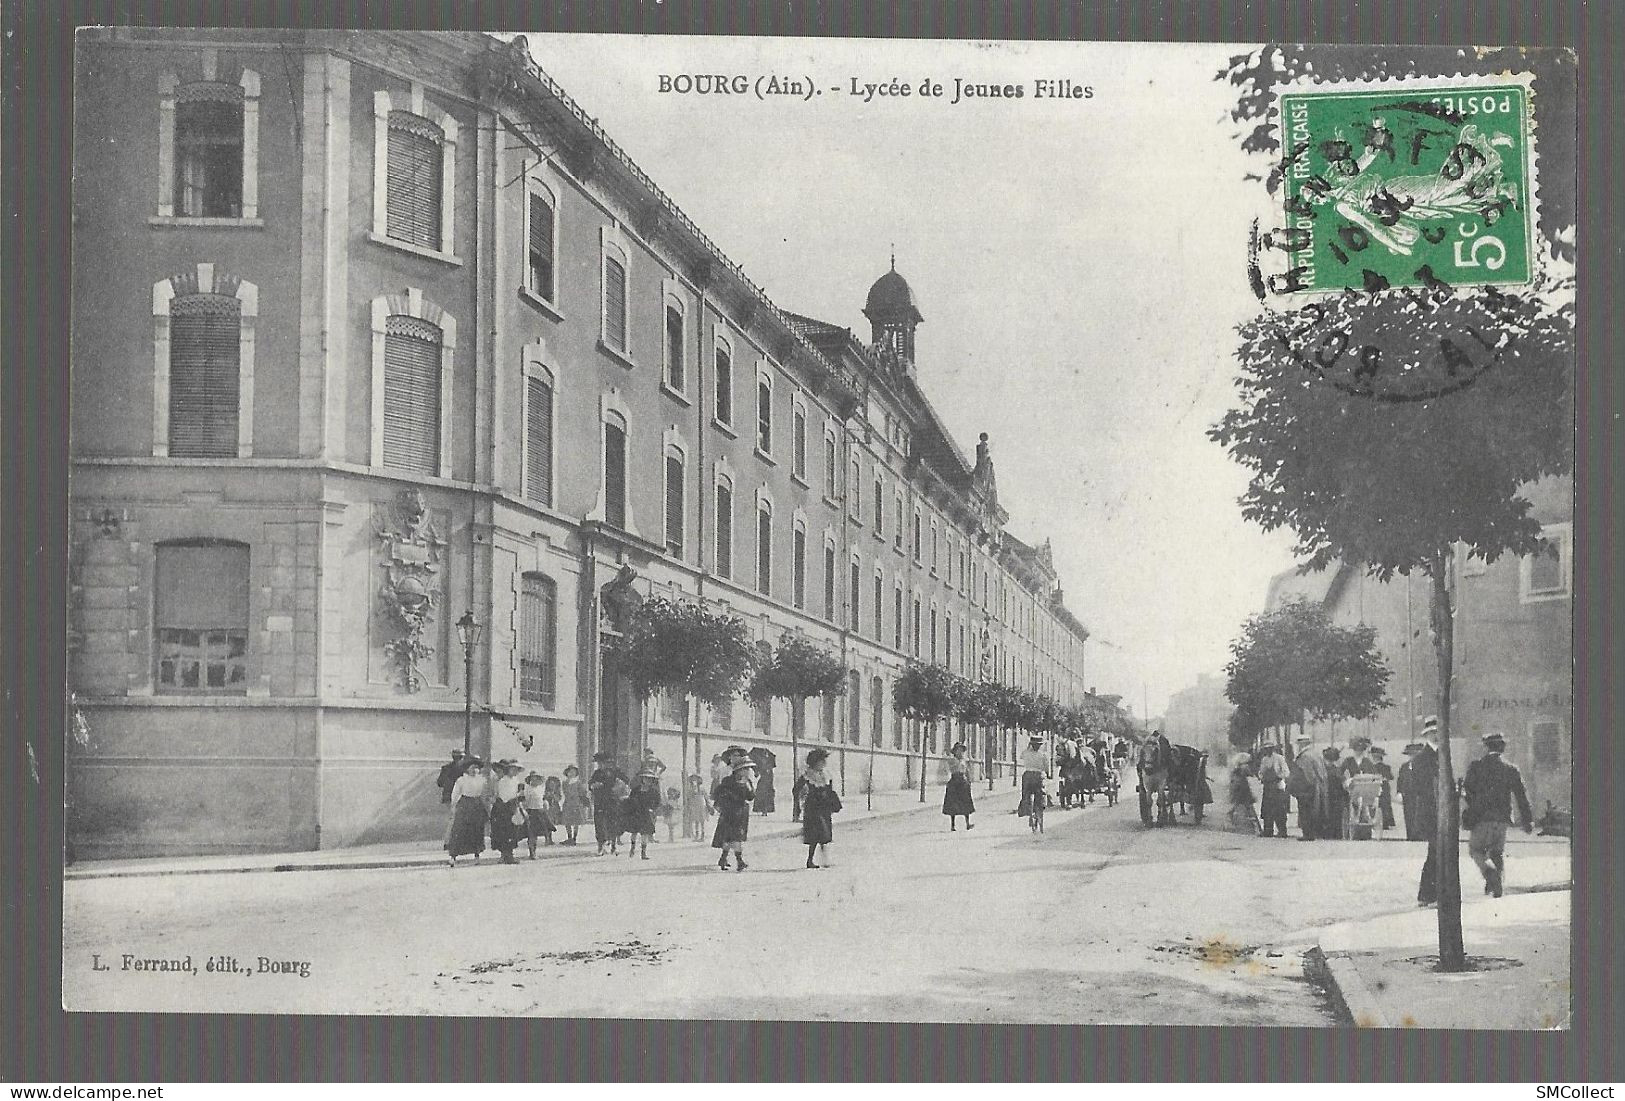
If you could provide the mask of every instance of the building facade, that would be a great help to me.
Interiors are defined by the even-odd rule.
[[[868,336],[778,308],[518,46],[473,33],[118,30],[83,32],[76,71],[70,686],[92,733],[70,762],[70,831],[82,856],[309,848],[438,836],[445,826],[433,776],[469,729],[472,749],[554,773],[603,749],[629,760],[647,744],[676,764],[682,701],[641,701],[602,664],[608,592],[698,600],[742,618],[766,645],[797,631],[835,651],[850,671],[846,696],[809,709],[806,737],[830,743],[849,791],[917,783],[923,753],[934,772],[953,737],[1000,761],[1017,751],[1009,734],[910,730],[890,709],[896,675],[915,659],[1081,701],[1085,628],[1065,607],[1049,550],[1006,534],[987,438],[968,460],[945,430],[922,391],[913,340],[922,312],[895,264],[867,293]],[[788,711],[744,702],[694,710],[690,769],[730,742],[788,748]],[[465,648],[455,622],[466,615],[480,636]]]
[[[1228,735],[1228,722],[1232,707],[1225,695],[1225,678],[1221,675],[1202,673],[1194,684],[1170,695],[1165,712],[1160,721],[1160,728],[1173,743],[1193,746],[1208,752],[1215,761],[1226,760],[1230,754]]]
[[[1523,557],[1507,555],[1487,564],[1459,551],[1453,566],[1455,605],[1452,686],[1452,747],[1458,775],[1482,752],[1481,736],[1498,731],[1507,738],[1506,759],[1520,767],[1537,814],[1549,800],[1558,809],[1572,809],[1573,559],[1573,480],[1554,477],[1524,488],[1550,547],[1549,553]],[[1392,761],[1420,732],[1422,722],[1437,709],[1439,674],[1429,622],[1430,584],[1422,575],[1379,582],[1360,569],[1341,563],[1319,574],[1299,576],[1290,571],[1273,579],[1268,600],[1272,608],[1295,595],[1318,601],[1338,625],[1366,624],[1376,628],[1376,645],[1391,673],[1387,693],[1393,704],[1368,720],[1308,723],[1305,731],[1322,744],[1346,744],[1349,737],[1360,733],[1385,746]]]

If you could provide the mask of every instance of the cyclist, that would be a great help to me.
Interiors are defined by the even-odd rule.
[[[1034,797],[1044,799],[1044,779],[1048,776],[1049,762],[1043,748],[1043,735],[1034,733],[1030,737],[1028,747],[1023,751],[1021,759],[1022,775],[1021,799],[1017,813],[1021,816],[1028,816],[1033,809],[1030,800]]]

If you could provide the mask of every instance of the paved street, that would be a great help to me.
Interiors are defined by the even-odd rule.
[[[230,1011],[1324,1026],[1334,1022],[1326,1000],[1303,978],[1302,955],[1319,926],[1410,907],[1422,849],[1409,843],[1265,841],[1207,824],[1146,830],[1131,804],[1050,814],[1046,833],[1036,838],[1010,813],[1013,791],[979,792],[978,829],[953,834],[933,809],[836,828],[835,867],[808,872],[795,839],[771,839],[750,846],[746,873],[720,872],[708,845],[660,842],[647,862],[593,858],[591,849],[507,868],[487,858],[479,866],[93,879],[66,883],[65,999],[69,1008]],[[1523,846],[1510,857],[1510,885],[1566,876],[1566,848]],[[123,956],[191,960],[198,973],[124,970]],[[256,971],[260,958],[308,963],[308,975]],[[251,972],[219,974],[203,968],[213,956],[234,957]]]

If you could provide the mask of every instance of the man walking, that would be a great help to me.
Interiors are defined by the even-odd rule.
[[[463,763],[464,753],[459,749],[455,749],[451,751],[449,762],[441,767],[437,776],[436,785],[440,790],[442,804],[450,804],[452,800],[452,789],[463,770]]]
[[[1470,829],[1469,854],[1483,875],[1486,894],[1502,897],[1504,872],[1504,852],[1507,827],[1512,819],[1513,803],[1516,799],[1518,819],[1525,833],[1532,832],[1532,813],[1519,769],[1501,758],[1506,746],[1505,737],[1497,732],[1483,736],[1485,755],[1469,764],[1464,781],[1465,804],[1462,824]]]
[[[1409,789],[1404,795],[1404,809],[1408,836],[1414,827],[1418,839],[1428,843],[1427,855],[1420,876],[1417,899],[1419,905],[1426,906],[1437,902],[1438,822],[1438,791],[1439,757],[1434,745],[1438,736],[1438,719],[1431,716],[1424,720],[1421,743],[1415,743],[1415,751],[1407,765],[1409,769]]]

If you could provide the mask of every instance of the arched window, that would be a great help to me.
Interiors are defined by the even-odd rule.
[[[794,407],[792,422],[792,472],[795,477],[804,481],[806,477],[807,450],[806,439],[806,411],[799,403]]]
[[[391,315],[386,322],[385,333],[383,423],[383,466],[432,476],[439,473],[441,449],[441,329],[430,322],[407,316]]]
[[[772,383],[770,377],[764,374],[758,377],[756,403],[757,428],[756,449],[765,455],[771,455],[773,446]]]
[[[832,429],[827,429],[825,435],[825,496],[831,500],[835,500],[838,496],[838,474],[837,443],[835,434]]]
[[[851,744],[860,744],[861,734],[863,711],[862,688],[862,678],[856,670],[849,670],[847,694],[849,698],[848,715],[848,725],[846,741]]]
[[[519,689],[521,702],[537,704],[550,711],[556,706],[556,663],[557,599],[556,582],[541,573],[524,573],[521,578],[518,642],[519,650]]]
[[[409,112],[393,110],[388,114],[387,161],[386,235],[390,238],[437,251],[442,249],[441,226],[443,149],[444,133],[433,121]]]
[[[726,475],[718,474],[715,485],[716,506],[715,529],[715,566],[717,574],[722,578],[731,579],[733,559],[733,481]]]
[[[912,648],[913,654],[916,658],[920,656],[922,644],[922,601],[917,593],[913,596],[912,611]]]
[[[903,648],[903,638],[905,617],[904,612],[904,596],[900,580],[894,588],[894,598],[893,621],[894,630],[893,637],[893,647],[900,652]]]
[[[826,620],[832,623],[836,622],[836,594],[837,590],[836,575],[836,549],[833,539],[826,539],[824,550],[824,560],[825,606],[824,615]]]
[[[793,603],[796,608],[804,610],[806,598],[806,534],[804,522],[796,520],[793,531]]]
[[[883,642],[884,603],[883,598],[883,580],[881,568],[877,565],[875,569],[873,580],[873,637],[877,642]]]
[[[873,480],[872,507],[872,517],[876,538],[884,537],[883,525],[884,521],[883,477],[879,465],[877,464]]]
[[[623,356],[628,355],[629,299],[629,277],[630,265],[627,251],[617,243],[606,236],[602,243],[602,340],[607,347]]]
[[[557,303],[556,275],[557,269],[557,203],[550,190],[539,181],[531,181],[527,186],[526,194],[525,289],[549,303]]]
[[[881,677],[875,676],[871,679],[870,694],[871,722],[871,745],[878,747],[882,744],[884,721],[884,683]]]
[[[848,513],[855,520],[861,520],[861,490],[862,480],[860,459],[855,455],[851,458],[848,488]]]
[[[757,504],[757,531],[756,535],[757,565],[756,587],[759,592],[765,595],[771,595],[772,587],[772,503],[765,497],[760,497]]]
[[[539,362],[539,348],[532,346],[527,352],[524,380],[523,493],[526,498],[547,507],[553,505],[554,415],[554,381],[552,373]]]
[[[603,428],[603,449],[602,488],[605,523],[624,530],[627,526],[627,420],[619,411],[606,412]]]
[[[683,559],[685,548],[686,504],[685,456],[682,450],[674,444],[667,444],[665,459],[665,476],[664,543],[667,553],[677,559]]]
[[[895,549],[899,552],[903,551],[905,535],[905,515],[904,496],[900,487],[895,493],[894,531],[893,536]]]
[[[849,599],[850,603],[848,621],[850,630],[856,633],[861,632],[861,613],[862,575],[859,557],[854,553],[849,564]]]
[[[917,507],[913,514],[912,551],[915,562],[919,563],[923,561],[923,522],[921,512]]]
[[[943,639],[943,665],[949,669],[953,669],[953,651],[954,622],[952,612],[945,612]]]
[[[235,84],[216,80],[217,60],[213,51],[204,50],[203,81],[180,83],[175,72],[166,70],[160,78],[158,153],[159,181],[155,224],[168,224],[176,220],[258,224],[257,184],[260,81],[258,73],[244,69]]]
[[[244,458],[252,455],[254,333],[257,311],[257,287],[233,276],[216,273],[214,264],[205,263],[154,284],[154,456],[217,458]]]
[[[733,422],[732,409],[733,379],[731,346],[719,336],[714,349],[714,419],[724,426],[731,426]]]
[[[668,292],[665,299],[665,379],[667,387],[678,394],[686,393],[686,310],[683,301],[676,295]]]
[[[154,614],[156,671],[154,688],[161,693],[242,694],[246,691],[250,585],[248,545],[220,540],[185,540],[158,544],[155,549]]]

